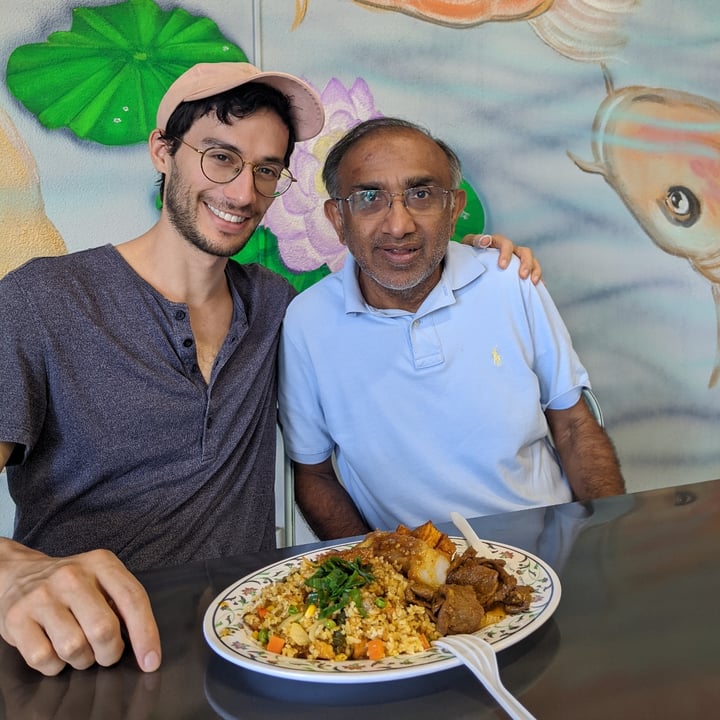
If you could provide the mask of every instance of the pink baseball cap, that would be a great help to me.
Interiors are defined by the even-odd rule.
[[[206,98],[250,82],[258,82],[266,84],[280,91],[289,98],[296,137],[300,141],[310,139],[320,132],[324,124],[324,109],[318,93],[309,85],[295,76],[280,72],[263,72],[251,64],[243,62],[198,63],[178,77],[169,88],[160,102],[157,113],[157,128],[165,131],[167,121],[172,113],[180,103]]]

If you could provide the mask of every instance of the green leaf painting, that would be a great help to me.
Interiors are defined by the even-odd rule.
[[[151,0],[129,0],[113,5],[98,7],[80,7],[73,10],[71,30],[54,32],[42,43],[19,46],[10,56],[7,67],[7,87],[48,129],[67,127],[80,138],[108,145],[127,145],[146,141],[155,124],[155,112],[161,98],[171,83],[181,74],[197,62],[247,61],[242,50],[225,39],[214,22],[207,18],[194,16],[182,9],[163,11]]]
[[[240,263],[249,263],[256,262],[272,270],[286,278],[298,291],[302,291],[330,273],[329,268],[324,264],[315,270],[307,272],[292,272],[283,262],[279,253],[277,239],[271,231],[263,226],[259,226],[249,240],[246,246],[232,258]]]
[[[465,208],[458,218],[452,239],[456,241],[461,241],[464,236],[468,234],[475,234],[483,232],[485,225],[485,214],[483,206],[477,194],[467,181],[463,180],[460,185],[460,189],[462,189],[466,192],[467,200]]]

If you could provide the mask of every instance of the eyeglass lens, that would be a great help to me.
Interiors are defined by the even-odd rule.
[[[240,174],[245,164],[249,165],[253,173],[255,188],[262,195],[268,197],[274,197],[283,193],[288,190],[293,181],[292,175],[281,165],[277,163],[267,163],[254,165],[245,162],[241,156],[231,150],[213,147],[204,151],[201,158],[201,168],[206,177],[212,181],[221,184],[229,183]]]
[[[359,190],[353,193],[346,199],[352,213],[363,216],[373,216],[388,213],[395,196],[402,196],[404,205],[411,213],[419,215],[436,213],[440,212],[445,208],[448,195],[451,191],[435,186],[419,186],[407,189],[400,193],[392,193],[386,190],[378,189]]]

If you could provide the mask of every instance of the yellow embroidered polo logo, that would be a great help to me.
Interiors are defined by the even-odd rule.
[[[496,367],[500,367],[502,364],[502,358],[496,346],[492,351],[492,355],[493,363]]]

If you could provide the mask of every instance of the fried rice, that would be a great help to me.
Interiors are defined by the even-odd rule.
[[[311,589],[305,582],[317,572],[323,557],[313,562],[303,557],[300,567],[281,581],[265,587],[244,617],[245,623],[252,629],[254,637],[262,644],[287,657],[322,659],[340,661],[351,659],[378,659],[382,657],[421,652],[430,646],[430,642],[440,636],[425,607],[410,601],[409,581],[382,557],[363,558],[363,565],[373,578],[359,589],[359,605],[354,599],[324,618],[320,609],[312,602]]]

